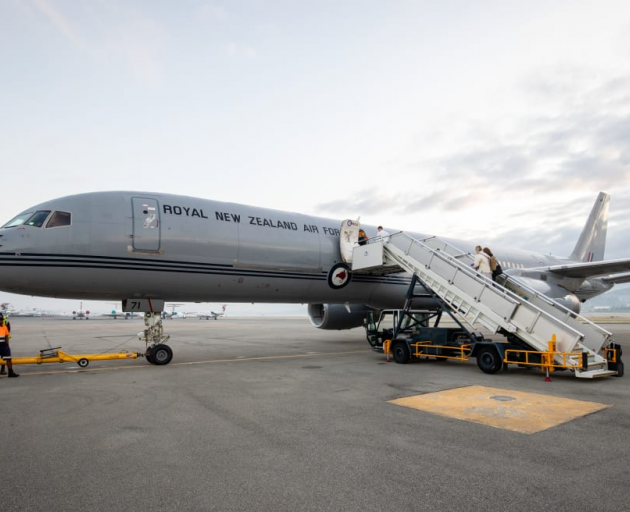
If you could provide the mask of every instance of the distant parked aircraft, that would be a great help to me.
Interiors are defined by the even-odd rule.
[[[81,301],[79,310],[74,311],[72,312],[73,318],[73,320],[79,319],[83,319],[87,320],[89,319],[90,311],[88,310],[84,311],[83,308],[83,304]]]
[[[120,310],[116,309],[112,309],[110,313],[101,314],[100,316],[116,319],[120,318],[124,318],[126,320],[133,317],[133,313],[128,312],[124,312]]]
[[[221,312],[217,312],[211,311],[207,313],[198,313],[197,316],[200,319],[210,320],[211,319],[216,320],[220,317],[224,316],[225,314],[226,306],[228,305],[223,304]]]
[[[181,306],[185,304],[179,303],[170,303],[165,305],[167,308],[171,308],[171,312],[165,311],[167,310],[163,311],[161,315],[163,319],[176,319],[181,318],[185,319],[187,317],[187,313],[175,311],[176,308]]]
[[[40,309],[34,308],[30,310],[15,309],[10,303],[2,303],[0,306],[0,310],[5,316],[10,317],[42,317],[42,312]]]

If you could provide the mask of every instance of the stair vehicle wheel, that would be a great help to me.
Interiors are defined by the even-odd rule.
[[[393,354],[393,358],[396,363],[401,364],[405,364],[409,362],[410,358],[410,351],[408,345],[403,341],[393,342],[391,350]]]
[[[82,358],[78,360],[77,363],[79,367],[84,368],[88,366],[89,364],[89,360],[85,358]]]
[[[497,372],[501,369],[503,363],[496,348],[492,346],[489,346],[480,348],[476,356],[478,366],[484,373],[493,374]]]
[[[173,355],[172,349],[168,345],[164,344],[158,344],[151,349],[151,355],[152,363],[156,365],[165,365],[169,363],[172,359]]]
[[[624,375],[624,365],[623,361],[619,360],[616,365],[617,376],[616,374],[615,377],[623,377]]]

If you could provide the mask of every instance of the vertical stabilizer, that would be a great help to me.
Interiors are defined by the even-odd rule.
[[[593,261],[602,261],[604,257],[607,229],[610,196],[604,192],[600,192],[591,211],[586,224],[581,233],[578,241],[570,257],[571,260],[586,262]]]

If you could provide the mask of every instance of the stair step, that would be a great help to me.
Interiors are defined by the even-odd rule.
[[[606,370],[601,369],[599,370],[593,370],[583,371],[575,370],[575,376],[579,378],[596,378],[617,375],[618,371]]]

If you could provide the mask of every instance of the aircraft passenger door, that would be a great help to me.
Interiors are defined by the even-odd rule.
[[[157,200],[148,198],[134,197],[132,200],[133,224],[133,249],[141,251],[159,251],[160,247],[160,231],[161,225],[160,220],[159,205]]]
[[[359,245],[359,237],[360,225],[358,220],[347,219],[342,222],[340,232],[340,250],[341,256],[344,262],[350,264],[352,263],[354,248]]]

